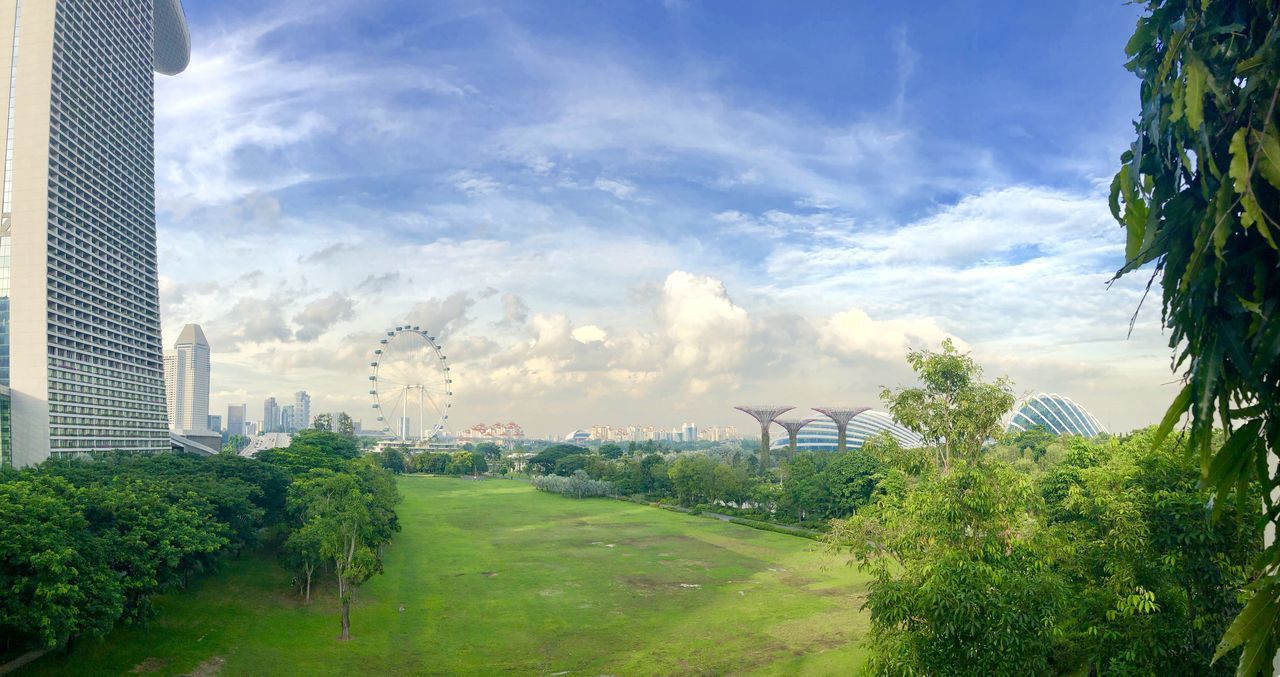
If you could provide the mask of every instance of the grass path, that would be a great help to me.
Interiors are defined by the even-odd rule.
[[[146,628],[122,628],[103,641],[83,641],[68,655],[51,655],[29,666],[30,674],[185,674],[197,670],[224,675],[303,674],[664,674],[851,674],[862,659],[858,644],[868,622],[858,607],[866,579],[807,540],[602,498],[580,501],[539,493],[518,482],[403,477],[399,484],[406,501],[398,508],[404,529],[386,553],[386,572],[357,591],[350,642],[340,643],[334,587],[326,581],[308,606],[288,591],[291,576],[266,556],[247,557],[197,584],[190,592],[161,599],[161,614]]]

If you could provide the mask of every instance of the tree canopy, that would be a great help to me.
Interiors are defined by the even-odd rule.
[[[1129,69],[1141,79],[1141,108],[1134,126],[1135,136],[1111,185],[1110,208],[1127,233],[1126,261],[1117,278],[1154,262],[1150,285],[1159,283],[1174,366],[1186,383],[1169,408],[1157,437],[1166,435],[1189,413],[1189,444],[1200,457],[1206,482],[1217,491],[1216,503],[1246,500],[1258,485],[1268,521],[1280,519],[1280,476],[1269,469],[1268,454],[1280,448],[1280,138],[1276,106],[1280,95],[1280,15],[1273,0],[1204,1],[1150,0],[1126,48]],[[1257,565],[1251,605],[1222,640],[1221,652],[1245,644],[1240,671],[1247,675],[1268,669],[1280,645],[1280,548],[1270,548]],[[1220,447],[1213,445],[1214,429],[1221,423],[1229,437]]]

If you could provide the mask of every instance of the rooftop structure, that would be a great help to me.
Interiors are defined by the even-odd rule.
[[[1041,427],[1057,435],[1069,434],[1091,437],[1108,431],[1091,413],[1070,398],[1053,393],[1040,393],[1019,403],[1013,410],[1006,428],[1008,432],[1022,431],[1035,427]]]
[[[761,441],[759,453],[760,466],[762,471],[768,467],[770,444],[769,426],[779,416],[795,408],[790,405],[742,405],[733,407],[751,416],[757,420],[761,427]]]
[[[805,426],[816,421],[818,419],[808,418],[804,419],[778,419],[774,421],[788,432],[789,443],[787,448],[788,452],[788,459],[793,458],[797,448],[797,435]]]
[[[913,448],[923,446],[924,442],[921,436],[897,423],[888,413],[876,410],[868,410],[851,419],[846,427],[846,447],[850,450],[859,450],[867,440],[883,432],[888,432],[898,444],[905,448]],[[839,430],[834,420],[820,419],[806,425],[797,435],[796,447],[798,452],[836,452],[839,448]],[[783,449],[784,441],[778,440],[772,447],[778,450]]]
[[[870,410],[870,407],[816,407],[812,409],[827,416],[835,423],[838,434],[838,444],[837,451],[841,453],[845,452],[847,448],[847,427],[850,420],[864,412]]]
[[[0,211],[0,384],[12,389],[12,439],[0,436],[0,457],[19,467],[37,463],[50,456],[105,450],[153,452],[170,450],[158,296],[153,125],[155,73],[176,74],[185,69],[190,57],[189,35],[179,0],[114,0],[110,2],[0,0],[0,75],[0,94],[5,124]]]

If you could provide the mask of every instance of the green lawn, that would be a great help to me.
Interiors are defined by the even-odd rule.
[[[309,606],[289,592],[290,576],[268,556],[247,557],[193,586],[193,590],[161,599],[159,616],[146,629],[123,628],[102,641],[81,641],[69,655],[51,655],[28,667],[33,674],[189,674],[255,675],[272,674],[642,674],[848,674],[857,670],[867,618],[859,609],[865,578],[809,540],[607,499],[576,500],[540,493],[523,482],[405,477],[398,483],[405,499],[399,510],[403,529],[386,553],[386,572],[359,589],[352,613],[352,641],[340,642],[334,587],[326,580]]]

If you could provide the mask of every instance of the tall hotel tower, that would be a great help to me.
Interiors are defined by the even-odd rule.
[[[176,342],[174,351],[165,355],[166,396],[168,405],[168,424],[170,429],[185,434],[208,435],[209,398],[210,390],[210,347],[200,326],[196,324],[187,324],[183,328]]]
[[[154,197],[153,72],[172,75],[184,70],[189,60],[189,34],[179,0],[0,0],[0,64],[0,101],[5,107],[2,205],[0,209],[0,423],[12,423],[0,433],[0,462],[24,467],[54,455],[100,450],[157,451],[169,449],[159,315]]]

